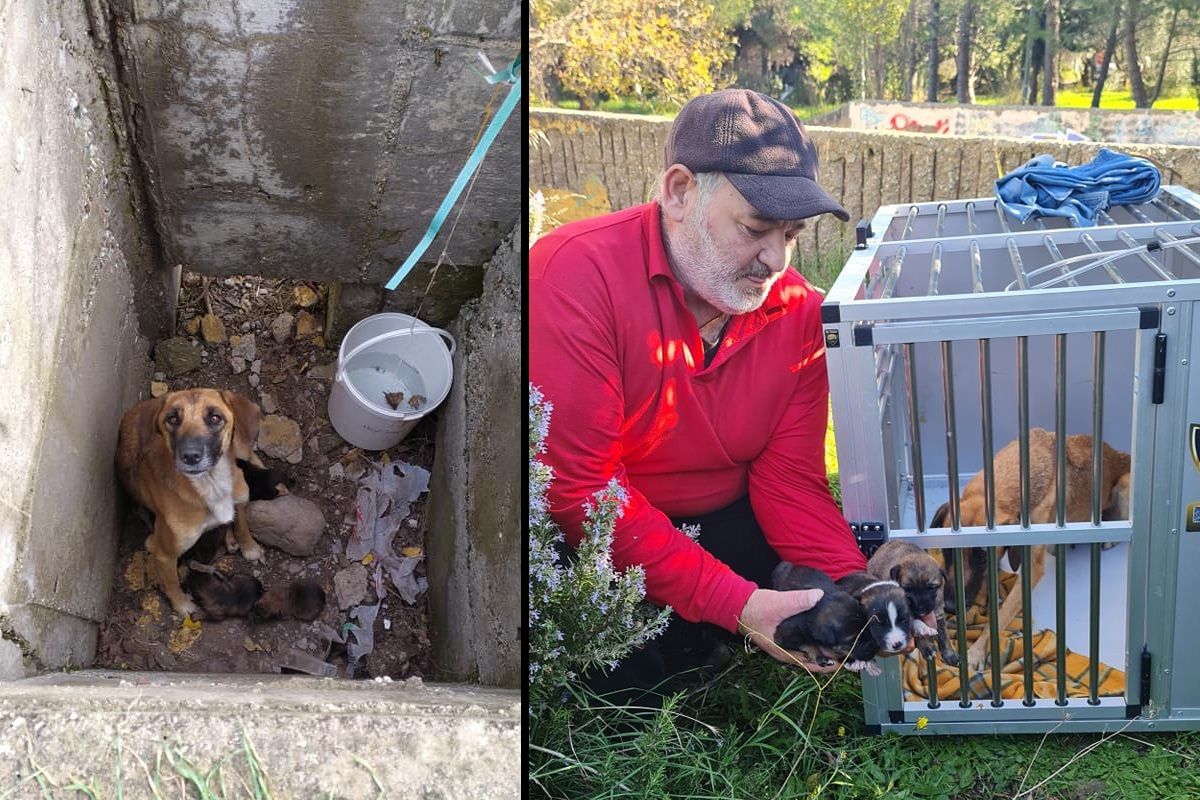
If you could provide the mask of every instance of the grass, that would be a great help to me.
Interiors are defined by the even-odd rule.
[[[1200,734],[925,737],[874,736],[864,733],[858,680],[844,673],[820,681],[755,655],[740,655],[717,677],[668,698],[661,710],[613,706],[577,688],[566,693],[562,704],[531,716],[530,793],[533,797],[570,798],[955,798],[1179,798],[1200,796]]]
[[[1063,88],[1057,91],[1055,95],[1056,107],[1071,108],[1087,108],[1091,106],[1092,94],[1090,89]],[[1195,94],[1180,93],[1169,97],[1162,97],[1153,104],[1153,108],[1159,110],[1196,111],[1200,107]],[[1101,96],[1100,109],[1132,109],[1136,108],[1131,92],[1126,89],[1104,91]],[[989,105],[1018,104],[1015,97],[1006,96],[976,97],[976,105]]]

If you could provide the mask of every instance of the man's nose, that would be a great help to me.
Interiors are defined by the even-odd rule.
[[[785,232],[781,229],[775,229],[764,237],[762,249],[758,259],[774,273],[782,272],[787,266],[790,259],[790,245]]]

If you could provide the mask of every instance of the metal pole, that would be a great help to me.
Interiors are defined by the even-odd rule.
[[[922,448],[920,434],[915,359],[915,347],[913,343],[904,343],[904,354],[908,391],[910,436],[913,472],[913,488],[917,528],[920,533],[926,531],[925,520],[924,482]]]
[[[981,262],[981,254],[978,241],[972,240],[970,244],[970,256],[973,293],[982,293],[985,291],[983,281],[983,274]]]
[[[1066,418],[1067,400],[1066,396],[1067,342],[1066,334],[1055,335],[1056,345],[1056,452],[1057,469],[1056,492],[1056,525],[1064,528],[1066,521]],[[1066,705],[1066,642],[1065,638],[1066,620],[1066,574],[1065,570],[1066,546],[1060,543],[1055,549],[1056,584],[1056,705]],[[1028,570],[1031,564],[1025,563],[1022,570]]]
[[[1018,284],[1021,289],[1029,289],[1029,282],[1023,266],[1023,261],[1016,243],[1014,239],[1010,238],[1007,241],[1007,247],[1016,276]]]
[[[928,291],[928,296],[936,296],[938,293],[938,285],[940,277],[942,250],[942,244],[939,242],[933,245],[932,252],[932,259]]]
[[[1029,408],[1029,386],[1028,337],[1022,336],[1017,339],[1018,386],[1018,404],[1019,422],[1018,429],[1020,472],[1020,525],[1027,530],[1030,525],[1030,476],[1029,433],[1030,429]],[[1032,646],[1032,584],[1029,568],[1021,569],[1023,657],[1024,675],[1024,706],[1031,706],[1035,704],[1034,698]],[[1022,564],[1029,565],[1031,550],[1030,546],[1022,546]]]
[[[1100,330],[1094,334],[1093,397],[1093,480],[1092,525],[1099,525],[1102,517],[1101,496],[1103,485],[1103,397],[1106,333]],[[1089,634],[1089,704],[1098,706],[1100,614],[1101,598],[1101,543],[1092,543],[1091,548],[1090,579]]]
[[[1139,249],[1138,256],[1153,271],[1161,278],[1165,280],[1174,280],[1176,277],[1163,267],[1147,252]],[[1118,231],[1118,238],[1124,243],[1131,248],[1140,248],[1139,243],[1126,231]]]

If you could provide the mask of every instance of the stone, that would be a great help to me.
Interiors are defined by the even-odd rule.
[[[183,337],[172,337],[158,342],[154,350],[154,360],[157,367],[168,377],[176,377],[194,371],[201,366],[201,349]]]
[[[235,356],[231,358],[231,368],[234,374],[241,374],[246,368],[246,362],[244,358],[240,356]]]
[[[169,387],[167,383],[159,381],[152,381],[150,387],[151,397],[156,398],[163,396],[169,391]]]
[[[252,373],[259,374],[261,371],[262,363],[262,359],[255,359],[250,365],[250,369]]]
[[[337,598],[339,609],[345,610],[353,606],[361,604],[366,597],[368,580],[368,570],[360,563],[355,563],[336,573],[333,578],[335,594]]]
[[[278,409],[278,405],[273,394],[262,392],[261,397],[260,404],[264,413],[269,415],[274,414]]]
[[[257,358],[255,334],[252,333],[241,336],[230,337],[231,355],[236,356],[240,356],[248,362],[252,362]]]
[[[221,343],[227,341],[227,336],[225,326],[222,320],[214,314],[207,314],[200,319],[200,323],[201,335],[206,343]]]
[[[296,336],[299,338],[311,336],[319,331],[320,327],[320,323],[315,316],[307,311],[302,310],[296,316]]]
[[[270,500],[258,500],[248,503],[246,507],[247,519],[251,532],[261,544],[277,548],[294,556],[306,556],[312,553],[325,528],[325,519],[319,506],[312,501],[294,493],[289,493]]]
[[[331,481],[339,481],[345,479],[345,469],[340,462],[335,462],[329,469],[329,477]]]
[[[303,455],[303,440],[299,426],[296,422],[286,417],[277,415],[267,415],[262,420],[257,441],[258,448],[267,456],[284,460],[293,465],[301,462]]]
[[[336,362],[330,362],[326,364],[315,365],[306,373],[308,377],[329,381],[333,381],[337,368]]]
[[[253,374],[253,373],[248,376],[248,382],[252,388],[257,388],[260,383],[260,378],[258,374]]]
[[[295,286],[293,292],[295,304],[303,308],[309,308],[316,304],[318,296],[312,289],[305,285]]]
[[[293,323],[295,319],[291,313],[283,312],[274,318],[271,324],[271,333],[276,342],[283,343],[287,341],[291,336]]]

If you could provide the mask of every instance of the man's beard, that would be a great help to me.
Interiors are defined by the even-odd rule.
[[[782,273],[776,273],[756,260],[744,268],[720,252],[703,219],[704,209],[696,207],[694,213],[688,215],[674,235],[668,237],[668,246],[674,262],[676,276],[687,289],[723,313],[736,315],[753,311],[761,306],[774,283]],[[737,283],[743,277],[766,279],[765,283],[758,285]]]

